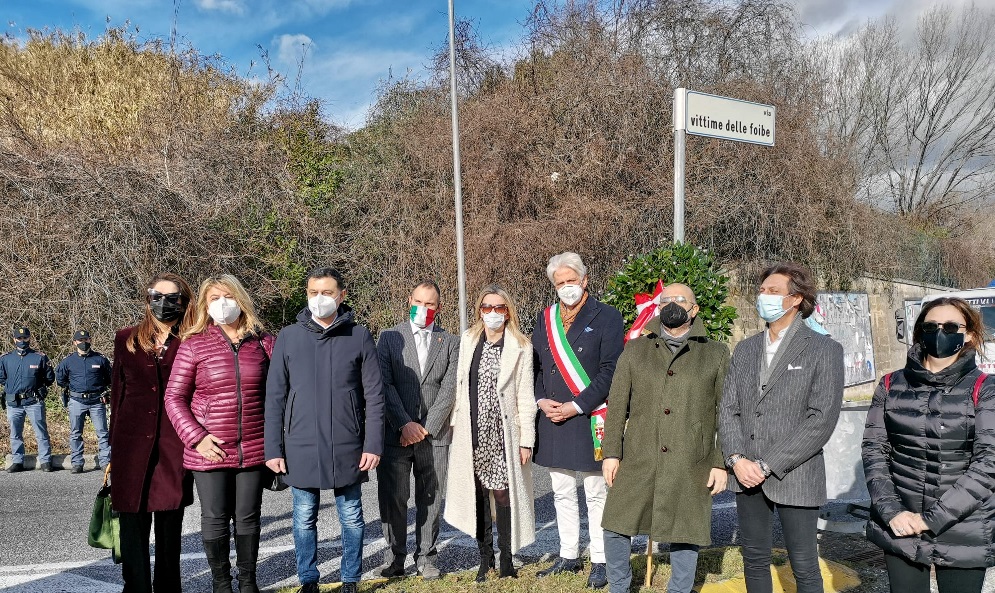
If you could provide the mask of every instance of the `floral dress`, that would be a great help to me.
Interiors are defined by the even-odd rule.
[[[490,490],[503,490],[508,488],[508,474],[505,456],[505,447],[502,415],[497,387],[503,344],[492,344],[485,341],[482,349],[478,373],[477,400],[478,431],[477,446],[473,451],[473,459],[475,475],[483,487]]]

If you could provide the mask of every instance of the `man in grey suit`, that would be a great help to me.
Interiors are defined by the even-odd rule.
[[[727,465],[734,475],[729,488],[735,492],[746,584],[748,593],[771,593],[772,511],[777,510],[782,526],[782,532],[799,593],[822,593],[823,583],[818,561],[817,524],[819,507],[826,502],[826,473],[822,449],[835,429],[842,401],[844,377],[843,348],[809,317],[815,309],[816,285],[809,270],[791,263],[774,265],[763,272],[756,305],[768,329],[739,343],[735,348],[724,384],[718,429]]]
[[[418,573],[426,579],[439,578],[440,572],[436,565],[436,550],[451,435],[450,419],[454,404],[459,340],[433,322],[440,305],[440,290],[435,282],[427,280],[416,284],[409,298],[409,318],[381,334],[377,345],[386,396],[387,425],[384,454],[377,472],[379,504],[384,534],[390,549],[387,562],[380,571],[383,577],[403,576],[407,553],[406,534],[410,476],[413,470],[415,482],[416,534],[415,562]]]

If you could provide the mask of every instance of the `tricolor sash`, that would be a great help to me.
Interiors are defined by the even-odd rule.
[[[567,386],[576,398],[591,382],[585,370],[574,353],[567,340],[566,333],[559,312],[560,304],[556,303],[546,309],[544,313],[547,338],[555,362]],[[601,461],[603,457],[602,450],[602,441],[604,434],[604,424],[607,411],[607,404],[603,403],[591,413],[591,429],[594,448],[594,456],[596,461]]]

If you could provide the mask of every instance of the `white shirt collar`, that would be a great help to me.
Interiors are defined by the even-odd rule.
[[[425,330],[431,333],[434,327],[434,321],[430,324],[423,328],[420,327],[409,320],[409,324],[414,335],[418,335],[419,332]]]
[[[312,313],[312,320],[321,327],[325,329],[329,328],[334,322],[337,318],[337,313],[330,323],[326,324],[321,321]]]

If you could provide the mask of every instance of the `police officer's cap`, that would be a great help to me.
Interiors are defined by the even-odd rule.
[[[29,329],[26,327],[19,327],[13,329],[12,333],[12,337],[16,339],[20,338],[23,339],[29,338],[31,334]]]
[[[86,330],[77,330],[73,336],[73,340],[78,341],[91,339],[90,331]]]

